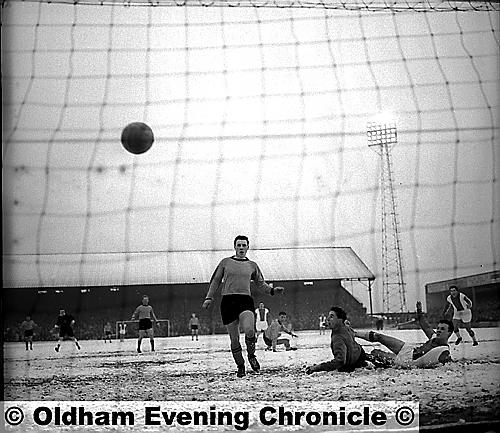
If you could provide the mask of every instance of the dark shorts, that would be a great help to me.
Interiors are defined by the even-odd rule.
[[[139,319],[139,330],[147,330],[152,329],[152,322],[149,318]]]
[[[191,330],[198,330],[198,325],[191,325]]]
[[[24,337],[32,337],[34,334],[33,330],[25,330],[24,333]]]
[[[253,313],[255,309],[253,299],[251,296],[245,295],[223,295],[220,306],[221,315],[223,324],[227,325],[233,322],[238,319],[240,314],[244,311],[249,311]]]
[[[74,337],[74,333],[72,328],[70,327],[61,327],[60,329],[59,336],[63,338],[66,337]]]

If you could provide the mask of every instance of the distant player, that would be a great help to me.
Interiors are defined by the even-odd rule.
[[[266,350],[271,350],[276,353],[277,349],[277,345],[284,344],[286,351],[292,350],[296,350],[296,348],[291,346],[289,337],[282,334],[287,334],[293,337],[298,337],[292,330],[292,324],[288,320],[286,312],[282,311],[279,315],[278,319],[273,320],[268,328],[264,333],[263,339],[267,346]]]
[[[471,327],[472,315],[471,306],[472,308],[472,301],[464,294],[458,291],[458,287],[453,285],[449,287],[450,293],[447,298],[447,302],[443,314],[445,318],[451,308],[453,311],[453,316],[452,320],[454,325],[454,331],[457,337],[455,345],[461,344],[462,340],[459,329],[459,323],[462,322],[466,330],[471,337],[473,341],[474,346],[478,345],[478,342],[475,336],[475,334]]]
[[[319,316],[319,334],[321,335],[326,334],[327,318],[324,314],[323,314]]]
[[[191,331],[192,342],[193,341],[195,337],[197,342],[198,341],[199,329],[199,320],[195,313],[192,313],[189,323],[189,327]]]
[[[33,340],[34,330],[37,326],[35,322],[33,321],[29,315],[27,315],[25,320],[21,323],[20,328],[23,333],[23,337],[25,342],[26,348],[26,350],[33,350]]]
[[[112,341],[112,337],[113,333],[112,330],[112,326],[110,322],[106,322],[105,326],[104,327],[104,340],[105,344],[109,339],[110,344]]]
[[[125,323],[119,323],[119,332],[120,342],[122,342],[125,340],[127,324]]]
[[[81,348],[74,334],[73,328],[72,328],[75,323],[75,321],[72,315],[66,313],[64,309],[61,309],[59,313],[55,327],[59,330],[59,338],[57,346],[55,347],[55,351],[59,352],[62,341],[66,338],[71,339],[75,344],[78,350],[82,349]]]
[[[153,331],[152,318],[158,326],[158,320],[155,315],[153,309],[149,304],[149,297],[145,294],[142,299],[142,305],[138,306],[134,312],[132,316],[132,320],[139,320],[139,332],[137,348],[137,352],[141,354],[141,343],[143,338],[148,337],[150,341],[151,351],[155,351],[154,344],[154,335]]]
[[[383,316],[381,316],[376,319],[376,329],[379,330],[383,330],[384,326],[384,320]]]
[[[260,302],[258,307],[255,311],[255,315],[256,319],[255,323],[256,331],[256,342],[261,332],[264,336],[264,330],[268,329],[269,323],[269,309],[265,307],[264,303]]]

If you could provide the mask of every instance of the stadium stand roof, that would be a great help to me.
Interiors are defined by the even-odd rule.
[[[500,271],[494,271],[462,277],[452,279],[429,283],[424,286],[427,293],[436,293],[448,291],[451,285],[456,285],[459,289],[463,288],[476,287],[500,283]]]
[[[233,255],[235,250],[214,250],[204,251],[189,251],[150,252],[130,253],[105,253],[81,255],[67,254],[43,255],[19,255],[3,257],[3,286],[9,288],[32,287],[65,287],[80,286],[85,287],[102,286],[153,284],[175,284],[208,283],[220,259]],[[257,262],[267,281],[318,280],[331,279],[354,280],[374,280],[373,274],[350,247],[296,247],[298,248],[252,249],[248,251],[248,258]]]

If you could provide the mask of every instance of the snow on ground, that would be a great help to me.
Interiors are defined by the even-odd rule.
[[[143,340],[143,354],[136,353],[136,339],[128,339],[123,342],[81,341],[82,350],[78,351],[71,342],[64,342],[59,353],[54,352],[55,342],[34,342],[34,351],[26,351],[23,343],[5,343],[4,348],[4,378],[5,400],[45,400],[169,401],[310,401],[313,406],[315,401],[394,400],[416,401],[420,403],[420,426],[461,421],[470,422],[499,419],[500,407],[500,328],[482,328],[476,330],[480,344],[474,348],[467,334],[462,330],[465,342],[457,346],[451,345],[454,362],[434,369],[382,369],[364,368],[351,373],[325,372],[308,375],[304,373],[304,366],[331,359],[329,334],[319,335],[319,331],[302,331],[294,341],[297,351],[285,351],[282,346],[277,353],[266,351],[261,337],[257,343],[257,353],[262,369],[260,375],[249,371],[245,378],[236,378],[227,335],[201,336],[199,341],[191,341],[191,337],[156,338],[156,352],[149,352],[149,340]],[[411,342],[424,342],[425,336],[421,330],[388,330],[383,332]],[[379,345],[361,341],[367,352]]]

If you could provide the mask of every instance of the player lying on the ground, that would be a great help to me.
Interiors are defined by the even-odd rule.
[[[433,330],[426,318],[423,314],[421,302],[419,300],[416,305],[417,320],[428,339],[425,343],[421,344],[415,343],[408,343],[397,338],[372,331],[366,332],[356,331],[355,336],[371,342],[378,342],[390,349],[392,353],[375,349],[368,355],[368,360],[373,362],[375,365],[394,366],[406,368],[415,367],[430,368],[451,361],[450,351],[448,340],[452,334],[454,327],[452,322],[444,319],[439,321],[436,331]]]
[[[356,368],[366,366],[366,355],[362,347],[354,340],[354,332],[346,322],[347,316],[345,312],[342,308],[335,306],[331,308],[326,320],[327,326],[332,329],[331,340],[331,349],[334,357],[333,361],[329,361],[307,367],[306,372],[308,374],[315,372],[337,370],[343,372],[351,372]]]

